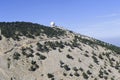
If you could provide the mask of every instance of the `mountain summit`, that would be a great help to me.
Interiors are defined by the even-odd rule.
[[[120,48],[111,44],[106,43],[96,39],[79,34],[74,33],[74,32],[56,27],[51,27],[29,22],[0,22],[0,80],[120,80]]]

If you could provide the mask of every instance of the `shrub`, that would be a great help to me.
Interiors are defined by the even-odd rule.
[[[71,52],[71,49],[68,49],[69,52]]]
[[[36,67],[35,66],[31,66],[29,70],[30,71],[35,71],[36,69]]]
[[[76,72],[73,74],[78,77],[80,76],[80,74]]]
[[[30,71],[34,71],[40,67],[36,64],[35,64],[31,66],[29,70]]]
[[[99,77],[102,78],[103,78],[103,73],[100,69],[99,73]]]
[[[58,46],[62,49],[65,47],[62,41],[61,40]]]
[[[110,59],[113,61],[115,61],[115,59],[113,58]]]
[[[93,56],[97,56],[95,52],[93,50],[92,52]]]
[[[89,57],[89,55],[85,53],[84,56]]]
[[[32,60],[31,63],[32,64],[29,70],[30,71],[37,71],[35,70],[39,68],[39,65],[36,63],[37,62]]]
[[[99,62],[95,56],[92,56],[93,59],[96,64],[100,64],[97,62]]]
[[[28,57],[34,57],[34,56],[31,52],[30,54],[26,54],[26,57],[30,58]]]
[[[88,69],[87,74],[91,75],[92,74]]]
[[[44,51],[43,46],[42,44],[38,43],[37,44],[37,50],[43,52]]]
[[[44,45],[44,50],[45,52],[49,52],[49,48]]]
[[[63,66],[66,71],[67,71],[71,70],[68,65],[65,65]]]
[[[92,69],[93,67],[92,63],[91,65],[90,63],[89,68]]]
[[[21,55],[17,52],[16,51],[13,55],[13,59],[18,60],[19,60]]]
[[[111,80],[115,80],[112,76],[111,79]]]
[[[104,79],[107,80],[109,78],[106,76],[104,76]]]
[[[102,59],[103,59],[102,55],[100,54],[99,53],[99,58]]]
[[[37,62],[32,60],[31,63],[33,65],[37,64],[35,63]]]
[[[63,67],[64,62],[62,61],[60,61],[60,67]]]
[[[2,36],[0,34],[0,40],[2,40]]]
[[[82,51],[84,50],[80,47],[78,48]]]
[[[108,71],[109,72],[111,73],[112,72],[109,68]]]
[[[106,75],[110,75],[109,74],[105,69],[104,72]]]
[[[67,76],[67,73],[63,73],[64,76]]]
[[[36,52],[37,57],[38,55],[40,60],[45,60],[46,58],[47,57],[41,54],[37,53]]]
[[[89,53],[87,50],[84,52]]]
[[[7,64],[9,69],[10,67],[10,65],[11,61],[10,63],[11,59],[9,58],[7,58],[8,63]]]
[[[48,78],[53,78],[55,76],[53,74],[49,73],[47,74]]]
[[[69,74],[72,78],[73,74],[72,73]]]
[[[97,80],[97,78],[93,79],[96,80]]]
[[[59,52],[62,52],[61,49],[58,49]]]
[[[73,67],[74,72],[75,71],[77,71],[79,70],[75,67]]]
[[[67,54],[66,57],[73,60],[74,59],[71,55]]]
[[[80,67],[79,70],[82,71],[83,71],[83,68]]]
[[[55,78],[51,78],[51,80],[55,80]]]
[[[82,62],[79,57],[78,62]]]
[[[84,78],[84,79],[88,79],[89,78],[87,74],[84,72],[82,73],[84,74],[82,74]]]

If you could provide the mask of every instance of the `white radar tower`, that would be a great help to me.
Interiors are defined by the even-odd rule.
[[[55,22],[51,22],[50,25],[51,27],[55,27]]]

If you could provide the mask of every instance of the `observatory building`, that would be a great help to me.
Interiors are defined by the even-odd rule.
[[[55,27],[55,22],[51,22],[50,25],[51,27]]]

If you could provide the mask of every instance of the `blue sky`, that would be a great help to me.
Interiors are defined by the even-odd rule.
[[[0,0],[0,21],[24,21],[37,23],[47,25],[49,25],[50,22],[53,21],[59,26],[64,26],[64,27],[73,31],[79,33],[93,37],[110,43],[120,46],[120,5],[120,0]]]

